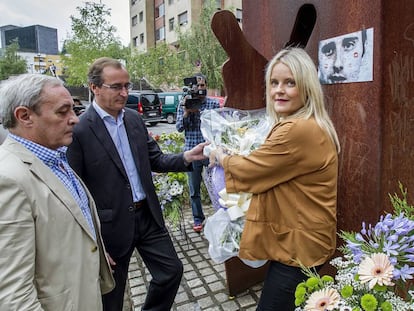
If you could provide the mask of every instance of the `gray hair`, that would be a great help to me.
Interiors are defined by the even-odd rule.
[[[0,83],[0,119],[2,117],[3,127],[8,129],[16,126],[17,122],[14,115],[15,109],[20,106],[27,107],[36,112],[44,100],[42,92],[45,86],[49,85],[52,86],[63,86],[63,82],[60,80],[54,77],[38,74],[23,74],[5,80]]]

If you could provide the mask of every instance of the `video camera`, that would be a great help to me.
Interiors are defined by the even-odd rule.
[[[186,97],[185,104],[185,108],[188,109],[200,109],[202,102],[202,98],[200,97],[204,97],[208,94],[206,89],[198,89],[197,84],[197,78],[198,77],[194,76],[192,77],[185,78],[183,79],[185,87],[187,88],[183,88],[183,93],[184,91]]]

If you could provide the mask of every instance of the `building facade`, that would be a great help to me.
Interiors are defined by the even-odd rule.
[[[130,0],[130,19],[131,47],[135,49],[139,52],[145,52],[150,48],[155,46],[159,43],[164,42],[174,46],[177,42],[177,27],[179,27],[180,31],[184,32],[190,29],[192,24],[197,22],[201,12],[203,4],[206,0]],[[216,0],[217,9],[228,9],[232,11],[241,25],[242,19],[242,0]]]
[[[1,34],[4,34],[4,40],[5,46],[10,45],[15,40],[17,40],[19,45],[19,51],[24,52],[41,53],[54,55],[58,55],[58,44],[57,29],[40,25],[31,25],[33,26],[21,27],[15,27],[11,29],[6,30]]]
[[[64,70],[58,49],[58,44],[57,29],[40,25],[34,25],[25,27],[21,27],[13,25],[5,25],[0,27],[0,36],[1,48],[4,49],[16,40],[18,41],[19,47],[17,54],[26,61],[28,73],[45,73],[49,71],[52,75],[57,76],[62,75]]]

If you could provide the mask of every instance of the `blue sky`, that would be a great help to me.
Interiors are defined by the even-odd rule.
[[[53,0],[0,0],[0,10],[1,14],[0,21],[0,26],[9,25],[23,26],[23,27],[37,24],[58,29],[58,34],[59,48],[61,48],[64,39],[66,39],[71,31],[71,24],[70,15],[77,15],[76,7],[81,6],[83,8],[85,1],[79,0],[69,0],[65,1]],[[111,9],[111,16],[110,23],[118,29],[117,35],[121,38],[122,44],[129,45],[129,0],[95,0],[91,2],[101,2]]]

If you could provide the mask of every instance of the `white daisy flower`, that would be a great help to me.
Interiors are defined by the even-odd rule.
[[[394,285],[391,280],[392,280],[394,267],[393,267],[388,258],[388,256],[382,253],[375,253],[368,257],[367,257],[360,263],[358,271],[359,276],[361,283],[368,283],[369,288],[372,289],[376,284],[390,286]]]
[[[340,298],[339,293],[334,289],[330,288],[326,288],[314,292],[310,295],[306,303],[304,310],[307,311],[319,311],[334,310],[339,302]]]

